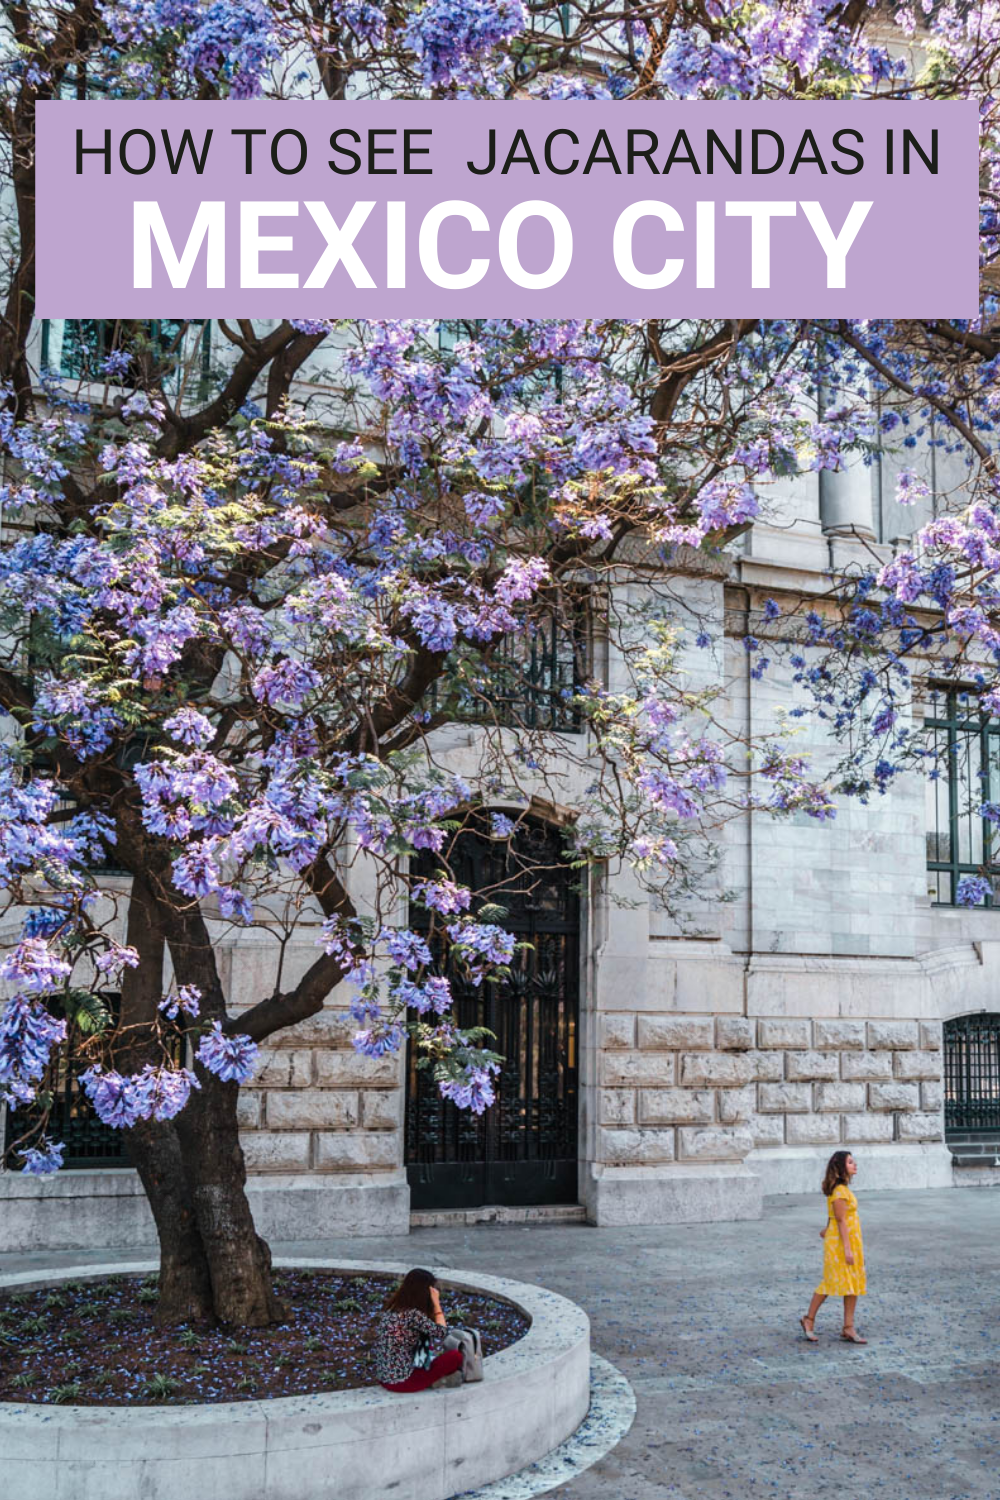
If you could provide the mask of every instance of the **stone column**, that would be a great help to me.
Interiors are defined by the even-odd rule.
[[[874,468],[866,466],[860,458],[851,458],[846,468],[838,471],[823,470],[820,475],[820,517],[824,534],[836,536],[855,536],[874,542],[873,511]]]

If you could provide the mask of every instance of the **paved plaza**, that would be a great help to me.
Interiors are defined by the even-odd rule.
[[[819,1277],[825,1206],[821,1197],[769,1199],[761,1222],[631,1229],[508,1225],[417,1230],[408,1241],[360,1240],[276,1246],[279,1253],[339,1254],[472,1269],[540,1283],[581,1302],[592,1320],[593,1347],[627,1375],[638,1397],[637,1419],[627,1438],[598,1464],[555,1492],[566,1500],[752,1500],[829,1496],[844,1500],[1000,1500],[1000,1189],[883,1193],[867,1198],[858,1184],[871,1293],[860,1303],[858,1326],[872,1341],[864,1350],[839,1341],[840,1302],[828,1302],[818,1321],[821,1344],[809,1347],[798,1336],[798,1320]],[[90,1255],[0,1256],[0,1270],[110,1259],[105,1251]]]

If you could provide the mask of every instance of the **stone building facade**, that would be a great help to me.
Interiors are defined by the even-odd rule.
[[[929,784],[915,773],[869,804],[843,801],[833,824],[742,814],[721,830],[721,863],[683,925],[651,899],[628,874],[588,877],[571,946],[575,999],[552,1076],[572,1083],[577,1165],[574,1201],[591,1223],[603,1225],[756,1217],[765,1194],[816,1192],[824,1160],[839,1145],[855,1150],[867,1189],[944,1186],[954,1179],[945,1130],[947,1028],[955,1017],[1000,1014],[1000,910],[959,908],[928,874]],[[419,1163],[408,1159],[405,1058],[366,1059],[353,1052],[346,994],[337,991],[319,1016],[276,1039],[239,1105],[253,1201],[263,1233],[280,1238],[318,1238],[334,1233],[405,1235]],[[869,468],[798,479],[769,499],[768,517],[729,566],[690,580],[688,605],[713,623],[714,645],[691,662],[692,674],[718,680],[731,727],[759,735],[799,691],[780,669],[754,679],[741,640],[769,597],[787,602],[820,591],[827,570],[855,558],[883,556],[924,518],[894,506],[893,454]],[[147,1242],[152,1231],[134,1175],[126,1164],[86,1167],[47,1181],[0,1173],[0,1246]],[[232,1006],[250,1003],[272,986],[275,946],[264,933],[225,938],[223,973]],[[311,962],[318,929],[306,915],[284,960],[286,969]],[[583,786],[567,783],[555,808],[538,799],[538,817],[566,818],[584,797]],[[459,765],[474,737],[460,729],[442,731],[442,752]],[[931,451],[935,494],[945,496],[961,478]],[[812,729],[802,743],[820,757],[832,751]],[[544,1183],[530,1203],[544,1203]],[[465,1204],[474,1215],[491,1205]]]

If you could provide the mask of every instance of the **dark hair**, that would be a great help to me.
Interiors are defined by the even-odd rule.
[[[435,1276],[428,1270],[416,1268],[407,1273],[394,1293],[390,1295],[385,1305],[385,1311],[402,1311],[414,1309],[428,1316],[434,1315],[429,1291],[437,1285]]]
[[[852,1153],[846,1150],[839,1150],[830,1157],[826,1168],[821,1191],[825,1197],[831,1196],[837,1185],[848,1185],[849,1181],[846,1164]]]

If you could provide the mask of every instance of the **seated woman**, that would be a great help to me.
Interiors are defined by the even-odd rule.
[[[387,1390],[404,1393],[419,1392],[438,1385],[461,1385],[462,1350],[458,1349],[443,1350],[435,1354],[446,1332],[446,1320],[442,1311],[435,1277],[428,1270],[414,1269],[407,1273],[398,1289],[388,1300],[377,1330],[373,1351],[376,1378]],[[425,1339],[434,1357],[426,1367],[414,1367],[414,1358]]]

